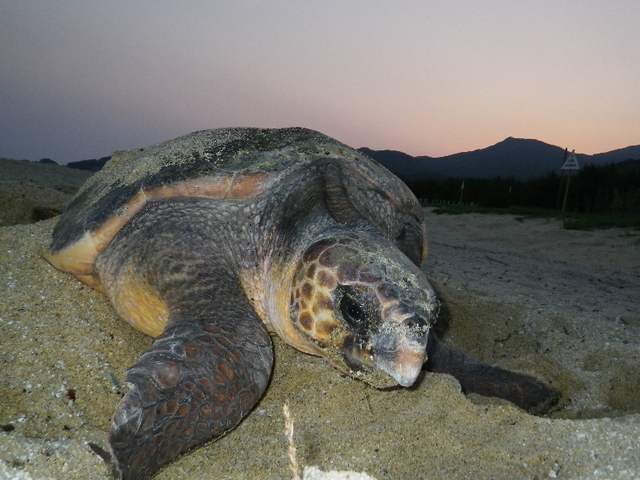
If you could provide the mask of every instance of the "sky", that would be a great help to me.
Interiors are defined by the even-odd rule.
[[[146,146],[202,129],[238,126],[275,127],[302,126],[318,130],[354,147],[400,150],[413,155],[440,156],[487,147],[510,136],[536,139],[581,153],[600,153],[640,143],[640,7],[637,0],[528,1],[459,0],[263,0],[135,0],[0,0],[0,157],[35,160],[47,157],[61,163],[105,156],[115,151]]]

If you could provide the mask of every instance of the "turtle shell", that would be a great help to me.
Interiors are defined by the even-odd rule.
[[[73,275],[94,288],[101,289],[99,278],[93,274],[95,260],[122,227],[151,200],[179,196],[197,196],[242,201],[282,186],[293,172],[319,160],[329,161],[343,169],[336,172],[347,196],[358,211],[388,236],[401,238],[405,231],[396,231],[403,222],[389,221],[389,216],[406,215],[414,230],[418,224],[420,251],[416,263],[420,263],[426,254],[423,213],[415,197],[399,179],[375,162],[359,152],[318,132],[301,128],[271,129],[233,128],[200,131],[145,148],[116,152],[102,170],[88,180],[60,217],[53,232],[50,250],[42,255],[54,266]],[[352,175],[341,175],[346,170]]]

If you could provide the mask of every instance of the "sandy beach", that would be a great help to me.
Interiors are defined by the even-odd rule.
[[[36,163],[0,158],[0,226],[31,223],[38,218],[38,208],[45,207],[50,210],[62,211],[84,181],[91,176],[91,172],[63,167],[54,164]]]
[[[640,478],[640,273],[640,232],[628,229],[568,231],[556,221],[517,218],[511,215],[437,215],[427,209],[431,253],[424,270],[435,286],[443,303],[444,342],[483,361],[536,376],[563,392],[558,407],[545,417],[531,416],[504,401],[460,394],[459,383],[448,375],[426,374],[414,388],[381,391],[342,375],[321,360],[299,353],[275,338],[275,369],[267,393],[246,420],[224,437],[180,458],[157,474],[157,479],[290,479],[282,407],[286,401],[292,409],[300,465],[316,465],[325,470],[361,470],[378,479],[447,479]],[[124,372],[151,343],[151,339],[131,328],[117,316],[104,296],[50,266],[39,255],[48,245],[55,218],[34,223],[0,227],[0,479],[109,479],[109,469],[87,445],[88,441],[106,447],[106,434],[113,411],[125,391]],[[0,179],[0,199],[12,207],[29,204],[15,200],[15,182],[26,182],[31,200],[43,189],[56,190],[54,185],[37,181],[38,173],[30,180]],[[66,167],[37,165],[41,168],[64,169],[57,173],[68,174]]]

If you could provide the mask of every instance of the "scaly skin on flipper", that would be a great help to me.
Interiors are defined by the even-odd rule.
[[[154,329],[157,322],[168,321],[163,332],[135,366],[127,372],[126,381],[131,387],[114,414],[108,438],[114,458],[113,467],[116,478],[124,480],[143,480],[184,452],[235,427],[261,397],[267,386],[272,367],[272,346],[268,333],[243,289],[231,261],[232,251],[224,248],[219,239],[215,248],[210,247],[225,229],[224,223],[211,221],[220,213],[208,200],[185,201],[151,202],[121,230],[99,258],[96,265],[107,294],[124,317],[133,322],[141,316],[157,316],[144,324],[145,328]],[[176,244],[175,232],[180,232],[180,242]]]
[[[246,325],[228,322],[224,325],[205,320],[195,320],[167,330],[127,373],[126,381],[132,388],[124,397],[114,415],[108,438],[114,457],[113,468],[116,479],[133,480],[146,478],[184,452],[222,434],[236,426],[249,412],[265,391],[271,371],[271,341],[264,327],[258,323]]]
[[[532,414],[541,414],[546,412],[557,403],[560,395],[558,391],[546,386],[529,376],[509,371],[482,363],[457,351],[450,349],[437,339],[434,333],[430,332],[427,350],[428,360],[424,366],[424,370],[436,373],[446,373],[455,377],[461,385],[464,394],[474,393],[485,396],[502,398],[511,402]]]

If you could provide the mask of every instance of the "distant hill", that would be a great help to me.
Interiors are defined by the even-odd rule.
[[[358,150],[378,162],[397,175],[403,178],[418,175],[433,177],[439,175],[434,168],[432,168],[431,163],[434,159],[427,156],[414,157],[405,153],[393,150],[374,150],[364,147]]]
[[[504,140],[487,148],[435,158],[426,156],[414,157],[404,153],[390,150],[372,150],[364,147],[358,150],[369,156],[405,180],[421,178],[454,177],[463,178],[477,178],[514,177],[521,180],[542,176],[551,171],[559,172],[564,160],[565,149],[536,140],[508,137]],[[593,155],[577,154],[580,166],[590,163],[600,165],[632,159],[640,159],[640,145],[637,145]]]
[[[69,168],[71,168],[90,171],[95,173],[102,169],[102,168],[111,157],[107,156],[99,159],[91,159],[73,162],[69,162],[66,166]]]

